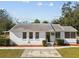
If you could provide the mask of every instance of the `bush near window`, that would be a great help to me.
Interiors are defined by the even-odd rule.
[[[56,39],[57,46],[58,45],[62,45],[60,46],[64,45],[64,40],[62,39]]]
[[[6,39],[0,38],[0,46],[10,46],[10,39]]]
[[[42,43],[44,47],[47,47],[47,41],[45,40],[43,40]]]

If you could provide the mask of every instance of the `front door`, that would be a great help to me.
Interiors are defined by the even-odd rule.
[[[47,42],[50,42],[50,32],[46,32],[46,38]]]

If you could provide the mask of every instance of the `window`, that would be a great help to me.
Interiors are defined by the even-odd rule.
[[[75,38],[76,37],[76,33],[74,32],[65,32],[65,38]]]
[[[35,34],[35,38],[38,39],[39,39],[39,32],[36,32]]]
[[[65,32],[65,38],[70,38],[70,32]]]
[[[56,32],[56,38],[60,38],[60,32]]]
[[[76,36],[75,32],[71,32],[71,38],[75,38]]]
[[[29,39],[32,39],[33,37],[33,32],[29,32]]]
[[[26,39],[27,37],[27,33],[25,32],[23,32],[23,39]]]

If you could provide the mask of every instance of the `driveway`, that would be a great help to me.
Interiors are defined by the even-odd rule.
[[[25,49],[22,55],[20,56],[23,57],[62,57],[59,53],[55,48],[51,49],[52,48],[48,49]]]

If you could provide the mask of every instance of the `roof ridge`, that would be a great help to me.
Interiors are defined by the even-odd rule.
[[[51,23],[28,23],[26,24],[15,24],[18,25],[23,25],[34,24],[38,25],[39,24],[43,24],[47,25]]]

